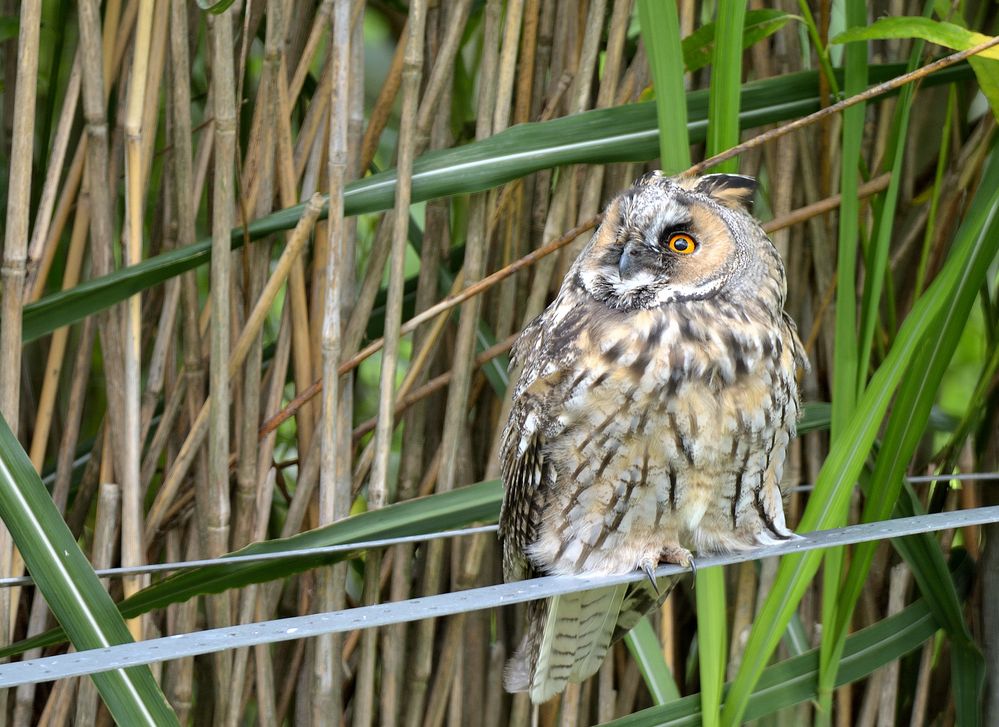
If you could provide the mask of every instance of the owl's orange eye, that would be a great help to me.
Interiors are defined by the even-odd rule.
[[[667,240],[667,245],[670,250],[681,255],[687,255],[695,252],[696,244],[692,236],[685,233],[672,233]]]

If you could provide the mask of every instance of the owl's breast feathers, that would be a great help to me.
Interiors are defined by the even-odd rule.
[[[574,281],[568,279],[555,303],[526,330],[516,346],[514,359],[523,366],[502,448],[503,470],[507,488],[501,524],[508,578],[522,578],[537,572],[628,572],[673,540],[704,550],[743,548],[786,536],[778,485],[786,446],[799,411],[794,371],[803,358],[793,325],[781,310],[753,300],[737,303],[724,296],[632,311],[613,310],[596,302]]]

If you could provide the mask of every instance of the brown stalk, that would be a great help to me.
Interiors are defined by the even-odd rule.
[[[14,183],[9,184],[5,235],[0,283],[4,291],[0,319],[0,412],[16,438],[19,428],[19,405],[21,374],[21,344],[23,293],[25,280],[34,130],[36,85],[38,62],[41,4],[39,0],[28,0],[21,5],[17,62],[17,79],[15,91],[15,108],[9,177]],[[0,646],[9,643],[12,612],[17,603],[13,592],[0,594]],[[0,565],[4,572],[19,573],[11,537],[5,526],[0,525]],[[6,714],[7,692],[0,693],[0,714]]]
[[[380,136],[388,122],[395,99],[402,81],[402,73],[405,50],[405,43],[398,43],[385,82],[382,86],[371,113],[369,122],[362,141],[360,157],[360,169],[362,173],[369,168],[376,152]],[[403,28],[404,37],[408,37],[408,29]]]
[[[122,423],[121,470],[116,473],[122,490],[121,549],[122,566],[139,566],[145,561],[142,539],[142,503],[140,477],[141,427],[141,294],[135,294],[126,301],[123,312],[123,331],[125,416]],[[124,265],[135,265],[141,260],[144,211],[144,193],[142,148],[143,136],[143,109],[145,104],[154,6],[144,2],[139,9],[135,32],[132,63],[125,122],[126,148],[126,197],[125,201],[126,215],[123,237],[128,241],[124,248]],[[143,586],[143,577],[123,578],[124,596],[131,596]],[[143,638],[143,618],[129,621],[130,632],[137,641]]]
[[[211,267],[210,272],[212,310],[210,329],[211,351],[209,363],[208,442],[208,487],[195,493],[203,557],[218,557],[228,550],[230,519],[229,490],[230,402],[229,379],[236,372],[230,365],[230,329],[231,257],[229,231],[233,226],[233,211],[235,207],[234,180],[236,141],[236,107],[232,25],[234,12],[231,8],[211,18],[212,50],[212,84],[214,117],[214,164]],[[216,714],[225,715],[228,708],[231,679],[231,657],[223,652],[214,656],[214,699]],[[209,625],[218,628],[231,624],[229,596],[224,594],[206,598]],[[147,532],[155,532],[155,522],[147,522]]]
[[[343,262],[346,255],[346,225],[343,208],[348,162],[347,135],[349,98],[351,81],[351,36],[349,0],[335,0],[333,8],[330,57],[331,69],[328,92],[330,107],[328,150],[329,214],[326,230],[325,295],[322,322],[322,375],[327,384],[322,401],[318,525],[329,525],[349,512],[349,493],[338,475],[343,467],[341,459],[345,454],[339,445],[341,423],[339,419],[341,388],[337,379],[336,363],[340,358],[343,344],[342,315],[346,295],[344,289],[352,270],[344,270]],[[341,713],[344,707],[342,676],[339,669],[330,667],[339,663],[343,640],[342,635],[326,635],[315,639],[312,668],[312,724],[322,724],[329,715]],[[345,607],[345,568],[324,568],[317,573],[317,594],[320,608],[334,610]]]
[[[313,379],[313,347],[311,339],[311,317],[307,300],[304,263],[297,259],[290,272],[288,293],[290,300],[291,311],[294,379],[297,392],[304,390]],[[284,207],[298,203],[298,187],[293,158],[290,119],[290,111],[284,72],[277,75],[279,111],[278,110],[277,165],[280,197]],[[314,407],[305,408],[296,421],[299,451],[308,451],[313,435],[316,418]],[[320,264],[317,255],[314,264]]]

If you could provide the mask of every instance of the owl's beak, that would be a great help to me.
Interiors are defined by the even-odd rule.
[[[619,271],[622,279],[627,279],[631,277],[643,267],[641,260],[645,251],[641,242],[632,240],[626,244],[619,260]]]

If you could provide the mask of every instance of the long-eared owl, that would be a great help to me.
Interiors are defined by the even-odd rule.
[[[786,448],[799,413],[795,370],[806,363],[794,323],[784,310],[786,286],[784,266],[774,246],[750,212],[756,181],[740,175],[668,176],[653,171],[609,203],[602,223],[567,273],[555,301],[526,328],[514,347],[514,362],[523,366],[501,448],[505,494],[500,522],[505,579],[516,580],[543,574],[620,574],[643,568],[649,575],[661,561],[689,565],[692,549],[701,553],[742,549],[795,537],[785,523],[780,483]],[[657,601],[657,584],[645,582],[571,594],[529,604],[527,634],[505,672],[508,691],[527,691],[534,702],[546,701],[570,681],[580,681],[597,671],[611,642],[632,626]]]

